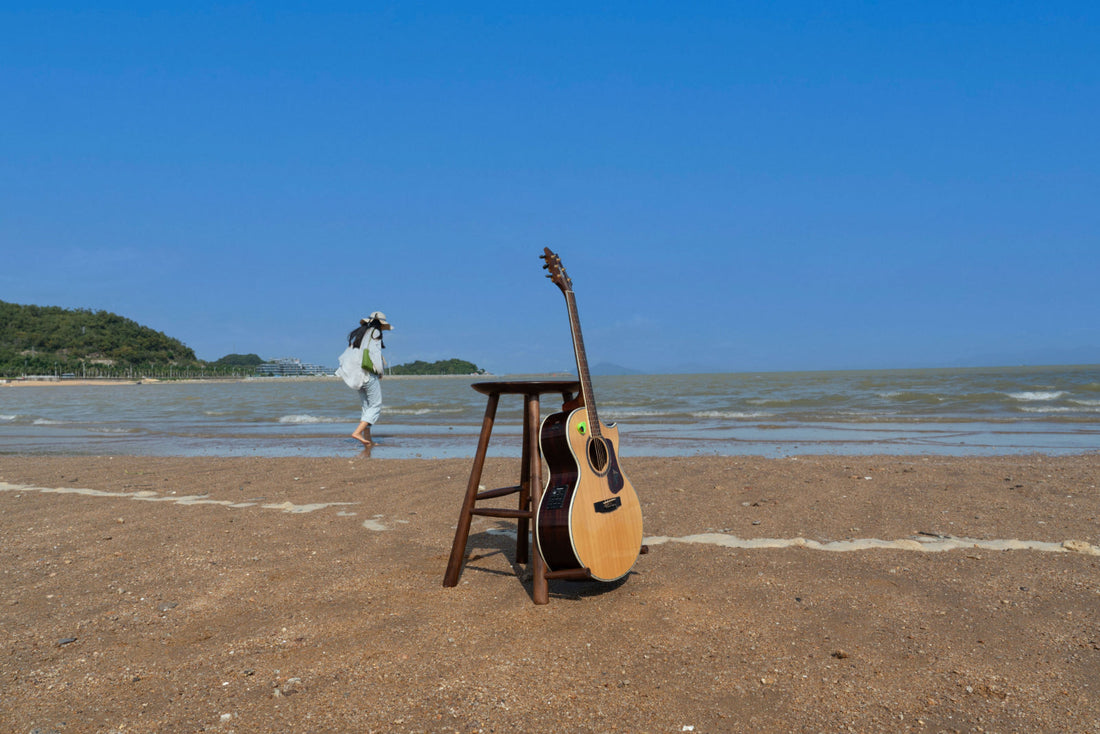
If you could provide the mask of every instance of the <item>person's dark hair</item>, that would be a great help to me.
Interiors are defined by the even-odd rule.
[[[359,348],[366,333],[373,328],[379,328],[381,325],[377,318],[372,320],[363,322],[355,329],[348,334],[348,344],[352,347]]]

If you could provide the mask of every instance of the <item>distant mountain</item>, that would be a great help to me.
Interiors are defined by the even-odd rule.
[[[611,363],[604,362],[594,365],[590,365],[589,370],[592,376],[611,376],[634,375],[646,374],[642,371]]]

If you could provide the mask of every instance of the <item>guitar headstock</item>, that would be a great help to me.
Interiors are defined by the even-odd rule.
[[[545,260],[544,269],[548,270],[548,277],[565,293],[571,291],[572,287],[572,283],[563,266],[560,257],[548,248],[544,248],[544,254],[540,257]]]

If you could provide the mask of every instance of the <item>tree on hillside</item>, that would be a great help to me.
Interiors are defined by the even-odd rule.
[[[264,359],[253,353],[248,354],[229,354],[224,356],[212,363],[219,366],[237,366],[254,367],[269,361]]]

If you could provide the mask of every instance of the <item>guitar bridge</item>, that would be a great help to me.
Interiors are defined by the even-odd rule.
[[[594,503],[594,508],[596,513],[610,513],[617,509],[622,505],[622,501],[620,497],[613,497],[611,498]]]

